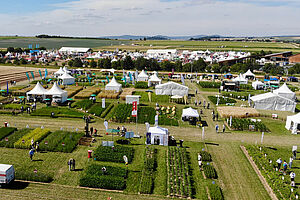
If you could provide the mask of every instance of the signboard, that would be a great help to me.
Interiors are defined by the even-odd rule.
[[[132,115],[133,117],[137,117],[137,101],[133,101],[132,104]]]
[[[249,125],[249,129],[250,131],[254,131],[255,129],[255,125]]]
[[[110,146],[110,147],[114,146],[114,141],[102,141],[102,146]]]
[[[102,108],[105,108],[105,98],[102,98]]]

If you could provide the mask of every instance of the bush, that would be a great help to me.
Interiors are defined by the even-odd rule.
[[[109,112],[113,109],[114,105],[115,104],[111,104],[107,107],[108,108],[103,111],[105,112],[101,112],[103,113],[99,116],[102,118],[105,118]]]
[[[126,144],[130,144],[130,141],[126,139],[120,139],[115,142],[118,144],[124,144],[122,145]]]
[[[202,88],[220,88],[221,84],[220,82],[212,82],[200,81],[199,84]]]
[[[210,179],[216,179],[218,178],[217,173],[215,169],[212,165],[203,165],[203,168],[205,176]]]
[[[86,174],[88,174],[98,176],[116,176],[126,178],[127,176],[127,169],[122,167],[104,166],[100,165],[96,164],[91,164],[93,165],[88,166],[86,170]],[[104,173],[102,170],[103,167],[107,168],[106,169],[106,171]]]
[[[219,104],[236,103],[236,100],[226,97],[220,96],[222,97],[219,97]],[[217,104],[217,100],[218,98],[215,96],[208,96],[209,99],[212,103]]]
[[[0,140],[4,138],[12,133],[17,130],[17,128],[11,127],[4,127],[0,128]]]
[[[52,112],[56,113],[55,114],[55,117],[59,117],[76,118],[82,118],[84,115],[84,113],[78,111],[73,109],[60,107],[45,107],[38,109],[30,114],[33,116],[48,116],[50,117]]]
[[[85,187],[97,188],[110,189],[117,190],[121,190],[125,189],[125,185],[126,186],[124,178],[120,177],[110,176],[102,176],[84,175],[86,176],[82,176],[79,181],[79,185]]]
[[[16,142],[25,135],[29,133],[29,132],[33,130],[31,129],[23,129],[19,130],[15,132],[7,137],[8,141],[5,141],[5,139],[2,139],[0,142],[0,147],[13,148],[14,148],[14,143]]]
[[[49,183],[53,181],[53,176],[48,174],[37,172],[38,173],[24,171],[22,170],[17,170],[15,174],[15,178],[18,179],[22,180],[31,181],[42,182]]]
[[[89,113],[94,114],[95,114],[95,115],[100,117],[103,112],[110,107],[110,103],[106,103],[105,108],[102,108],[102,104],[100,103],[96,103],[98,104],[94,104],[89,110]]]
[[[75,106],[76,108],[80,108],[86,110],[90,108],[93,104],[93,101],[91,100],[85,99],[83,100],[82,100],[75,102]]]
[[[50,131],[49,129],[45,129],[37,128],[33,130],[32,131],[25,135],[21,138],[14,144],[15,148],[30,148],[31,146],[31,140],[34,139],[34,142],[39,142],[44,138],[50,133]],[[24,144],[23,142],[24,139]]]
[[[202,161],[211,162],[212,161],[211,154],[205,151],[201,151],[200,154],[202,158]]]
[[[148,82],[143,82],[139,81],[141,82],[136,82],[134,86],[135,88],[139,88],[144,89],[148,88]]]
[[[252,125],[254,125],[254,131],[264,132],[268,132],[270,131],[266,126],[266,125],[261,122],[255,121],[257,122],[254,122],[249,119],[245,119],[233,118],[232,121],[232,127],[234,130],[238,130],[242,131],[245,130],[249,130],[249,126]]]
[[[221,188],[218,185],[214,184],[209,184],[208,186],[209,192],[211,199],[212,200],[223,200],[224,198]]]
[[[95,156],[96,160],[101,161],[116,162],[120,162],[120,163],[124,162],[123,157],[125,155],[127,156],[129,164],[132,160],[134,155],[134,149],[130,147],[125,147],[118,145],[117,145],[113,147],[115,148],[104,146],[99,146],[95,151]]]

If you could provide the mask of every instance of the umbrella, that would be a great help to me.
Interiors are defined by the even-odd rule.
[[[43,100],[47,101],[50,101],[52,99],[47,98]]]
[[[121,131],[117,129],[107,129],[106,132],[109,133],[119,133]]]
[[[92,94],[91,97],[95,97],[96,95],[97,94]]]
[[[69,101],[73,101],[73,99],[71,98],[66,99]]]
[[[6,90],[0,90],[0,92],[6,92]]]
[[[24,96],[20,96],[17,98],[23,99],[26,97]]]
[[[153,93],[153,91],[151,90],[147,90],[144,92],[149,92]]]

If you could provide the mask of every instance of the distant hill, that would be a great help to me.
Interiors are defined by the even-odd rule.
[[[212,37],[218,37],[220,38],[224,36],[214,35],[204,35],[186,36],[166,36],[162,35],[148,36],[142,35],[144,36],[126,35],[123,35],[119,36],[104,36],[100,38],[116,39],[131,40],[143,40],[145,37],[148,40],[189,40],[191,38],[195,38]]]

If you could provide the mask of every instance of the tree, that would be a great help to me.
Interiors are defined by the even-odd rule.
[[[82,59],[76,58],[75,58],[73,62],[73,67],[82,67],[83,65],[82,61],[80,60]]]
[[[215,73],[219,73],[220,71],[220,66],[217,64],[213,64],[211,67],[211,71],[213,71]]]
[[[109,58],[105,58],[103,61],[103,68],[108,69],[112,68],[111,67],[111,59]]]
[[[7,50],[7,52],[14,52],[14,47],[8,47]]]
[[[199,59],[193,62],[192,65],[192,70],[195,72],[204,72],[207,65],[203,59],[201,58],[199,58]]]
[[[126,56],[124,60],[121,61],[121,67],[124,69],[132,69],[134,65],[134,64],[130,56]]]
[[[97,62],[96,62],[93,60],[91,60],[90,65],[91,68],[96,68],[97,66]]]
[[[68,66],[71,67],[73,67],[73,62],[74,64],[73,60],[69,60],[68,62]]]
[[[103,68],[104,59],[99,59],[97,63],[98,68]]]
[[[20,59],[20,64],[23,65],[27,64],[27,61],[23,58]]]

